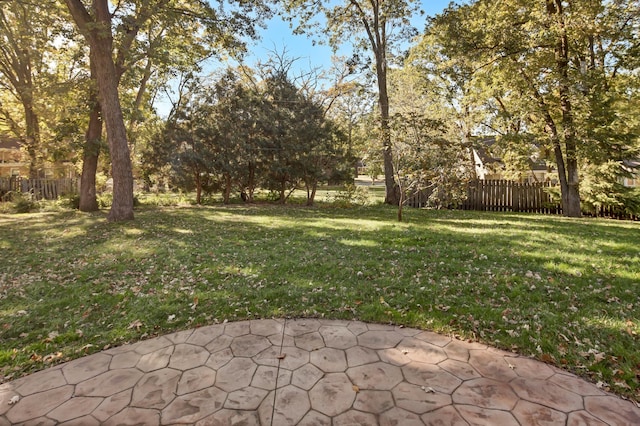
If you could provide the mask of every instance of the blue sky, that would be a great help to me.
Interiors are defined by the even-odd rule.
[[[256,42],[250,43],[248,47],[249,52],[244,62],[251,67],[259,60],[265,60],[274,50],[280,54],[286,48],[288,58],[299,58],[296,64],[303,69],[318,67],[327,67],[331,65],[332,51],[327,45],[313,44],[312,38],[304,35],[293,35],[288,23],[284,22],[279,17],[275,17],[267,23],[267,28],[260,31],[261,39]],[[421,7],[426,15],[414,18],[414,25],[419,32],[423,31],[427,17],[439,13],[449,5],[452,0],[421,0]],[[350,54],[351,46],[345,46],[344,54]]]

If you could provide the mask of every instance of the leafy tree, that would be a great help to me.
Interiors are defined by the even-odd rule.
[[[42,170],[43,151],[42,146],[42,123],[43,107],[45,95],[52,84],[50,76],[53,66],[50,62],[50,57],[57,52],[53,42],[61,36],[62,30],[60,23],[57,19],[57,5],[49,2],[39,3],[12,0],[0,2],[0,76],[0,87],[5,94],[0,100],[0,119],[8,130],[22,140],[30,159],[29,175],[36,178]],[[16,103],[21,107],[15,108]]]
[[[320,12],[326,19],[326,31],[329,36],[329,43],[335,49],[346,40],[352,41],[356,49],[372,52],[378,91],[378,103],[380,118],[380,136],[382,144],[386,190],[385,202],[396,206],[399,201],[399,195],[394,177],[392,144],[389,123],[390,116],[387,77],[391,50],[398,41],[405,40],[412,33],[409,19],[416,10],[416,2],[412,0],[346,0],[338,2],[327,0],[316,1],[306,0],[286,0],[285,4],[286,10],[301,21],[297,31],[302,32],[320,26],[314,19]]]
[[[260,2],[234,1],[224,7],[216,8],[202,2],[188,2],[180,0],[157,0],[152,2],[144,1],[121,2],[112,15],[103,15],[99,23],[109,30],[109,46],[115,87],[122,89],[119,101],[124,100],[125,110],[120,105],[120,113],[129,117],[129,127],[122,132],[123,125],[118,127],[118,138],[126,137],[127,129],[130,142],[135,140],[137,124],[142,120],[141,107],[145,101],[150,107],[153,97],[147,96],[153,73],[159,83],[167,82],[177,69],[195,68],[199,62],[213,53],[212,48],[235,52],[243,50],[242,36],[255,36],[254,29],[269,9]],[[91,34],[98,35],[93,25],[86,25],[93,19],[81,1],[68,1],[66,3],[84,35]],[[108,117],[105,109],[101,85],[101,67],[97,66],[97,76],[101,106],[104,114],[109,142],[112,147]],[[99,58],[105,59],[99,43],[88,36],[92,56],[99,65]],[[116,171],[126,166],[115,166],[120,164],[119,152],[115,159],[112,153],[114,168],[114,202],[112,213],[116,205]],[[101,16],[98,11],[106,8],[106,2],[96,0],[92,2],[91,13]],[[88,138],[88,150],[90,154],[94,151]],[[119,146],[123,151],[125,143],[120,142]],[[123,90],[123,85],[132,91]],[[185,44],[192,48],[184,49]]]
[[[480,0],[468,5],[451,7],[433,21],[429,29],[452,62],[451,67],[472,62],[474,71],[472,83],[482,90],[484,106],[493,112],[493,118],[500,120],[509,119],[511,133],[522,130],[545,142],[546,149],[554,155],[561,190],[564,215],[580,216],[579,171],[581,162],[597,157],[598,150],[607,157],[615,153],[618,161],[632,153],[628,148],[637,138],[629,128],[623,130],[615,116],[627,108],[619,108],[629,101],[629,89],[619,83],[633,74],[631,65],[638,48],[637,39],[638,1],[622,0],[613,2],[578,0],[571,1],[551,0],[536,2],[513,0],[498,2]]]

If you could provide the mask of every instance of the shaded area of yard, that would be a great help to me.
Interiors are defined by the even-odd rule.
[[[576,372],[613,391],[638,400],[640,367],[640,223],[590,219],[570,220],[559,217],[475,212],[406,210],[406,223],[395,223],[395,209],[382,206],[345,209],[266,206],[141,209],[132,223],[107,224],[103,216],[68,212],[0,216],[1,269],[0,274],[0,374],[5,381],[46,366],[129,341],[211,323],[251,318],[315,316],[402,324],[478,340],[539,359]]]

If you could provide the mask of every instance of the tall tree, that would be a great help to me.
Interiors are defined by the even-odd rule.
[[[56,19],[56,12],[50,9],[53,5],[12,0],[0,2],[0,87],[14,99],[1,99],[0,104],[0,118],[14,135],[23,141],[30,160],[29,175],[37,178],[42,170],[41,157],[41,128],[38,105],[38,100],[43,94],[47,71],[51,65],[45,62],[54,49],[52,42],[60,28]],[[9,105],[16,100],[21,106],[19,116]]]
[[[474,68],[473,83],[484,89],[484,107],[493,110],[493,117],[524,118],[516,127],[535,135],[543,141],[554,157],[562,194],[563,213],[568,216],[580,216],[579,169],[582,162],[592,159],[598,146],[611,154],[617,145],[619,161],[627,149],[620,144],[611,142],[614,138],[592,132],[594,119],[605,114],[610,120],[598,120],[608,129],[606,133],[620,135],[620,129],[611,126],[625,101],[616,82],[622,76],[634,73],[629,60],[638,49],[637,32],[640,10],[637,0],[600,1],[596,0],[546,0],[542,3],[519,0],[492,1],[479,0],[469,5],[451,7],[430,24],[431,34],[438,34],[438,41],[456,66],[456,61],[472,62]],[[617,102],[599,102],[614,97]]]
[[[385,202],[396,206],[399,201],[399,193],[394,171],[390,126],[389,102],[387,77],[391,50],[397,42],[407,39],[412,32],[409,20],[417,10],[417,0],[345,0],[336,2],[331,0],[285,0],[286,10],[301,21],[297,31],[304,32],[320,25],[314,20],[317,14],[322,13],[326,19],[326,30],[329,35],[329,44],[336,49],[347,40],[353,41],[355,48],[368,50],[372,54],[378,91],[378,103],[380,118],[380,135],[383,155],[386,190]]]
[[[130,220],[134,219],[133,204],[133,178],[130,154],[122,110],[118,90],[118,75],[113,55],[113,42],[112,21],[108,0],[92,0],[91,8],[87,9],[81,0],[64,0],[76,24],[90,46],[92,57],[95,61],[96,78],[101,109],[105,124],[112,163],[112,175],[114,184],[113,197],[113,203],[108,216],[108,221],[117,221]]]

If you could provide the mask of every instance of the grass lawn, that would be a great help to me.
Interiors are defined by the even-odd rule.
[[[225,321],[277,317],[324,317],[402,324],[481,341],[569,369],[620,395],[640,401],[640,223],[519,214],[405,209],[405,223],[395,222],[395,208],[379,205],[349,209],[240,205],[236,206],[139,208],[134,222],[108,224],[104,213],[90,214],[68,211],[16,215],[0,214],[0,382],[108,347],[187,328]]]

